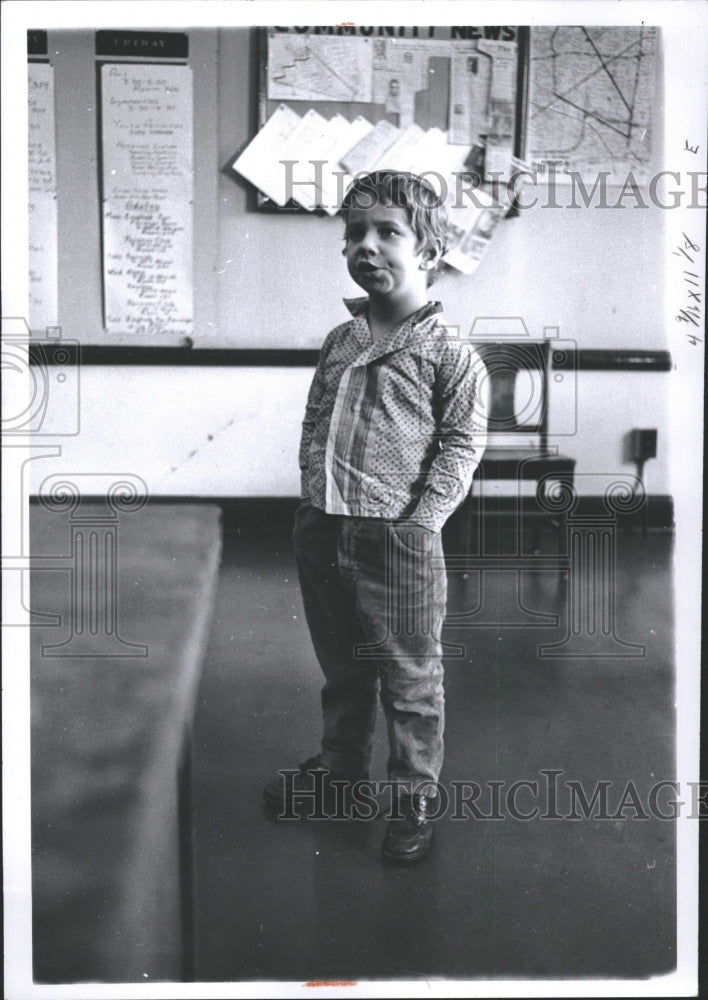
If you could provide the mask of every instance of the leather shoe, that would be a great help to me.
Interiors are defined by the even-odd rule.
[[[402,818],[394,818],[389,821],[385,838],[382,845],[382,855],[384,859],[404,863],[411,863],[422,859],[430,850],[433,834],[433,826],[429,816],[436,811],[437,799],[422,794],[410,795],[402,794],[398,799],[399,808]]]
[[[276,810],[292,819],[294,811],[305,812],[312,818],[322,818],[333,815],[339,818],[344,802],[349,808],[349,801],[347,795],[352,778],[337,773],[326,768],[318,754],[299,764],[297,773],[291,773],[286,777],[281,773],[264,787],[263,792],[264,803],[269,810]]]

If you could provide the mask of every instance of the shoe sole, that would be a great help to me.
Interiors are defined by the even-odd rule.
[[[303,789],[296,792],[289,802],[284,792],[270,795],[264,791],[262,795],[262,801],[269,806],[282,810],[296,811],[300,810],[304,811],[306,807],[311,810],[314,804],[312,798],[313,789]],[[329,811],[331,807],[336,806],[340,801],[339,797],[341,793],[326,785],[323,790],[324,799],[320,804],[325,812]],[[360,780],[367,780],[369,779],[349,778],[335,774],[331,780],[352,784]],[[347,801],[350,794],[348,788],[345,792],[345,808],[349,807]]]
[[[432,845],[429,844],[425,850],[414,854],[400,855],[389,852],[382,845],[381,853],[382,859],[388,862],[404,864],[404,865],[417,863],[429,855]]]
[[[316,803],[309,799],[294,798],[288,801],[283,797],[270,797],[263,794],[262,799],[263,806],[270,811],[278,813],[288,812],[288,814],[295,814],[300,817],[308,818],[313,813],[318,813],[317,819],[330,818],[336,815],[339,819],[343,818],[336,809],[337,804],[334,800]],[[345,810],[348,808],[345,803]]]

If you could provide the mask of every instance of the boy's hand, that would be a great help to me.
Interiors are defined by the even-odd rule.
[[[417,553],[425,553],[429,551],[436,532],[411,520],[392,520],[387,522],[390,530],[402,547]]]
[[[417,529],[431,534],[435,533],[434,530],[418,522],[413,518],[387,518],[387,523],[393,527],[408,528]]]
[[[408,528],[429,534],[435,534],[437,530],[416,520],[414,516],[408,518],[390,519],[389,524],[403,528]]]

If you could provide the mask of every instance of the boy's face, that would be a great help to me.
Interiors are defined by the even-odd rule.
[[[379,203],[369,208],[354,208],[349,211],[345,234],[345,254],[350,275],[357,284],[372,297],[402,299],[413,293],[426,292],[428,273],[440,254],[419,248],[417,236],[410,226],[404,209]]]

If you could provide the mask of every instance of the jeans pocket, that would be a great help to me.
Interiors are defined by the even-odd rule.
[[[415,555],[430,554],[437,532],[411,521],[389,521],[388,530],[401,548]]]

